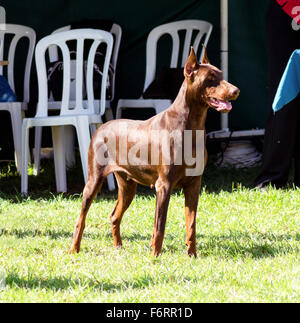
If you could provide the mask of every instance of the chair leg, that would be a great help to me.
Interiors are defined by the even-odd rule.
[[[66,167],[65,148],[63,138],[63,130],[62,126],[53,126],[52,129],[52,133],[54,152],[54,158],[55,170],[56,182],[57,192],[66,192],[67,190],[66,175]]]
[[[108,175],[107,178],[107,182],[109,191],[114,191],[116,189],[115,184],[114,177],[113,173],[112,173]]]
[[[15,159],[17,170],[20,175],[21,171],[21,156],[22,128],[22,122],[21,105],[19,106],[12,106],[9,110],[11,118],[13,134],[14,147],[15,151]]]
[[[111,108],[107,108],[105,111],[105,115],[106,121],[109,121],[114,119],[113,115],[112,110]]]
[[[83,173],[84,175],[84,179],[85,183],[87,182],[88,174],[88,152],[89,148],[90,140],[89,130],[90,126],[87,119],[79,118],[77,121],[77,123],[76,127],[80,153],[81,157]],[[110,190],[111,191],[115,190],[115,185],[114,178],[113,174],[109,174],[107,178],[109,191]]]
[[[76,128],[78,140],[81,159],[84,178],[85,183],[87,182],[88,174],[88,152],[90,141],[90,130],[89,126],[88,118],[84,118],[82,117],[77,119]]]
[[[97,126],[94,124],[90,124],[90,128],[91,136],[92,137],[97,129]]]
[[[40,169],[40,161],[41,151],[42,133],[42,127],[35,127],[35,139],[34,148],[35,146],[34,153],[34,175],[39,175]]]
[[[28,150],[29,142],[29,129],[26,121],[23,122],[22,131],[22,145],[21,152],[22,150],[21,173],[21,191],[22,195],[27,195],[28,189],[28,166],[29,148]]]
[[[31,163],[31,157],[30,150],[30,146],[28,143],[28,163]],[[25,117],[25,112],[22,108],[21,110],[21,114],[22,122],[22,124]],[[22,130],[22,125],[21,128]]]
[[[73,126],[67,125],[68,126],[64,126],[64,139],[66,150],[66,164],[68,168],[69,168],[75,165],[75,136]]]
[[[122,115],[122,107],[120,106],[121,107],[117,106],[116,113],[116,119],[121,119]]]

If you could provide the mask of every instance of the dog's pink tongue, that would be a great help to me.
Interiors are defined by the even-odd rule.
[[[226,101],[218,100],[218,104],[217,111],[221,112],[225,111],[224,112],[226,111],[227,112],[231,111],[232,107],[232,104],[228,101]]]

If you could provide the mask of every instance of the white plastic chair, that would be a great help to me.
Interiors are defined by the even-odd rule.
[[[27,195],[28,185],[28,152],[26,148],[28,145],[29,128],[36,127],[51,126],[53,142],[56,183],[58,192],[67,192],[66,175],[65,148],[63,137],[63,125],[71,125],[76,128],[85,182],[87,180],[88,170],[88,152],[90,140],[90,124],[102,124],[101,116],[104,114],[105,108],[106,86],[108,74],[108,69],[112,51],[113,43],[113,38],[110,33],[103,31],[91,29],[77,29],[48,36],[39,41],[36,47],[35,57],[38,79],[38,88],[39,94],[36,114],[34,118],[26,118],[23,120],[22,135],[22,163],[21,192]],[[60,114],[57,116],[48,116],[48,111],[51,104],[48,100],[48,91],[46,61],[45,59],[46,51],[51,45],[55,45],[59,47],[62,52],[64,68],[63,71],[63,79],[62,100],[60,103]],[[93,68],[96,51],[100,43],[106,43],[107,46],[103,70],[100,100],[95,100],[93,89]],[[71,66],[70,52],[66,42],[70,40],[77,40],[76,61],[76,88],[75,101],[70,100]],[[87,39],[94,40],[88,55],[86,80],[87,100],[83,100],[83,66],[84,62],[83,58],[84,42]],[[114,187],[113,176],[107,179],[109,185]]]
[[[21,140],[22,136],[21,132],[22,124],[22,120],[24,116],[24,110],[26,110],[29,101],[30,91],[30,74],[34,49],[36,38],[35,32],[32,28],[20,25],[10,24],[4,24],[0,29],[0,61],[4,60],[4,55],[6,46],[5,42],[9,34],[12,37],[8,47],[8,54],[7,61],[8,59],[7,73],[4,73],[12,90],[15,92],[15,82],[14,78],[15,74],[15,70],[16,48],[20,40],[27,37],[29,41],[24,71],[23,94],[22,100],[15,102],[0,102],[0,110],[9,112],[11,117],[16,163],[18,172],[21,173]],[[3,75],[3,66],[0,66],[0,74]],[[22,96],[16,93],[19,99]],[[23,74],[18,77],[23,78]]]
[[[188,57],[192,45],[197,53],[201,41],[206,47],[213,28],[212,24],[208,22],[199,20],[184,20],[165,24],[157,27],[152,30],[148,36],[146,47],[146,73],[143,93],[155,78],[156,73],[157,51],[157,44],[159,40],[163,35],[168,34],[172,37],[172,44],[173,42],[171,59],[169,67],[174,68],[179,67],[183,67]],[[138,99],[120,99],[117,106],[116,117],[117,119],[121,118],[123,109],[134,108],[154,108],[156,113],[157,114],[166,109],[172,104],[171,100],[163,99],[143,99],[142,96]],[[180,40],[179,32],[186,31],[181,62],[179,62]],[[192,40],[195,32],[196,33],[193,43]],[[200,59],[204,53],[202,49]]]
[[[111,108],[111,102],[114,98],[115,90],[115,78],[118,56],[122,34],[122,30],[120,26],[114,23],[111,28],[110,32],[114,37],[113,51],[110,62],[114,70],[113,76],[111,80],[111,98],[105,101],[105,114],[106,120],[113,120],[113,114]],[[75,163],[74,134],[73,127],[68,126],[64,127],[64,132],[66,152],[66,163],[69,168]],[[35,130],[34,174],[36,175],[39,174],[40,166],[40,156],[42,136],[42,128],[38,126]],[[58,50],[57,46],[51,46],[49,49],[49,61],[54,62],[58,60]],[[71,30],[71,25],[68,25],[55,30],[51,34],[55,34]],[[57,102],[52,102],[48,109],[55,110],[59,109],[59,105],[57,105]],[[70,99],[74,99],[75,95],[74,87],[71,87]],[[71,66],[71,73],[75,73],[73,70]],[[114,186],[109,189],[113,190]]]

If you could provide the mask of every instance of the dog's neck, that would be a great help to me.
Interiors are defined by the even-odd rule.
[[[185,124],[185,129],[196,130],[205,130],[205,125],[207,114],[208,106],[199,102],[192,97],[192,92],[188,90],[188,85],[185,79],[176,98],[171,106],[168,110],[172,113],[176,113],[178,117],[178,120],[182,120]]]

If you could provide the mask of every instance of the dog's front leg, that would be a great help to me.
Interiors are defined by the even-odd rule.
[[[170,183],[164,181],[159,178],[156,182],[155,186],[156,190],[156,210],[155,215],[154,228],[152,238],[152,251],[154,256],[157,257],[161,253],[163,240],[164,236],[167,213],[170,197],[172,190]]]
[[[196,248],[196,215],[198,203],[201,184],[201,177],[196,178],[183,188],[183,192],[185,197],[185,209],[186,231],[187,236],[186,238],[187,252],[189,256],[193,256],[197,257]]]

